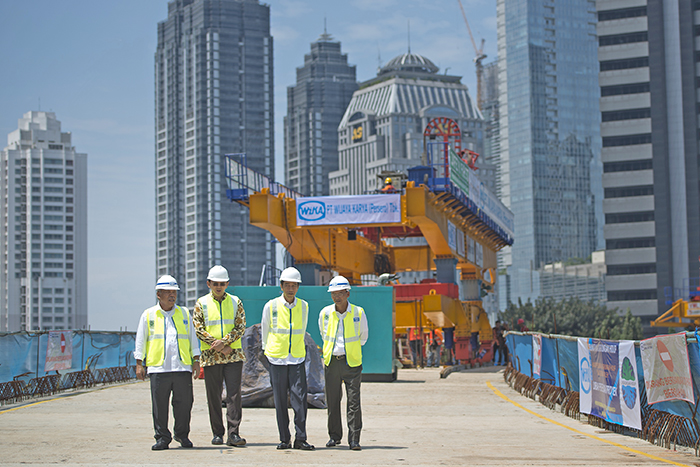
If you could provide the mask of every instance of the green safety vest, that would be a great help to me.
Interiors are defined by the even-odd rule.
[[[145,361],[147,367],[155,367],[162,366],[164,362],[165,352],[165,318],[159,306],[157,305],[148,309],[147,320],[148,336],[146,346],[146,356]],[[187,308],[176,306],[172,319],[177,331],[177,339],[180,361],[185,365],[192,365],[192,352],[190,344],[189,327],[190,316]]]
[[[240,301],[238,297],[226,293],[221,303],[214,298],[212,292],[198,299],[199,304],[203,314],[206,331],[216,339],[222,339],[234,328],[238,305]],[[241,339],[239,338],[229,346],[233,349],[242,349]],[[210,345],[203,341],[201,341],[201,350],[209,349]]]
[[[343,319],[344,335],[344,344],[347,363],[351,367],[356,367],[362,365],[362,354],[360,334],[361,332],[361,320],[365,310],[361,307],[349,303],[350,309]],[[329,305],[322,310],[323,322],[321,333],[324,342],[323,347],[323,356],[325,365],[329,365],[331,360],[336,342],[339,320],[335,310],[335,305]]]
[[[305,330],[305,326],[308,316],[308,303],[298,298],[295,306],[290,310],[286,307],[284,298],[281,296],[268,302],[270,309],[271,320],[270,327],[265,346],[265,355],[272,358],[285,358],[290,354],[295,358],[302,358],[306,356],[306,352],[304,340]]]

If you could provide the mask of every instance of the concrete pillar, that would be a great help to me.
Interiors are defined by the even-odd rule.
[[[300,264],[295,264],[296,269],[300,272],[302,280],[302,285],[321,285],[320,281],[320,277],[321,265],[314,263],[304,263]]]
[[[441,283],[452,283],[457,284],[457,280],[458,280],[456,268],[457,263],[457,259],[451,257],[449,258],[435,258],[434,261],[437,271],[437,281]]]

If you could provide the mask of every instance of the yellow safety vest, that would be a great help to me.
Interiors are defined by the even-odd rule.
[[[348,366],[355,367],[362,365],[362,354],[360,334],[361,334],[361,320],[365,310],[361,307],[349,304],[350,309],[343,319],[345,353]],[[322,310],[323,321],[322,337],[324,342],[323,347],[323,356],[325,365],[329,365],[332,357],[336,342],[339,320],[335,310],[335,305],[329,305]]]
[[[159,306],[156,305],[148,310],[147,319],[148,336],[146,346],[146,356],[145,361],[147,367],[155,367],[162,366],[164,362],[165,352],[165,318]],[[192,352],[190,344],[189,327],[190,315],[187,308],[176,306],[172,319],[177,331],[177,339],[180,361],[185,365],[192,365]]]
[[[265,345],[265,355],[272,358],[285,358],[290,354],[295,358],[302,358],[306,356],[306,352],[304,340],[305,331],[308,315],[308,303],[298,298],[295,306],[290,310],[286,307],[284,298],[281,296],[268,302],[270,309],[270,317],[271,319],[269,331]]]
[[[240,301],[238,297],[226,293],[221,303],[214,298],[212,292],[198,299],[199,304],[203,314],[206,331],[216,339],[222,339],[234,328],[238,305]],[[241,338],[229,345],[233,349],[242,349]],[[210,345],[201,340],[201,350],[210,349]]]

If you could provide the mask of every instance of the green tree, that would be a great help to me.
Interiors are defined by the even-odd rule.
[[[533,305],[529,300],[525,303],[519,300],[518,304],[509,303],[505,311],[500,313],[500,319],[507,324],[510,330],[519,330],[517,323],[518,319],[523,318],[530,331],[552,334],[609,339],[613,340],[634,339],[643,339],[641,321],[638,317],[634,317],[629,310],[623,315],[619,313],[618,309],[608,309],[605,305],[591,301],[586,302],[576,297],[572,297],[558,301],[551,298],[538,298]]]

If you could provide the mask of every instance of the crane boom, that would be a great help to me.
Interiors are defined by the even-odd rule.
[[[458,0],[461,12],[469,34],[475,53],[476,57],[480,57],[483,52],[483,39],[482,44],[481,50],[478,49],[475,42],[472,32],[467,19],[465,11],[462,4],[461,0]]]

